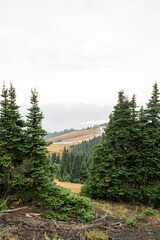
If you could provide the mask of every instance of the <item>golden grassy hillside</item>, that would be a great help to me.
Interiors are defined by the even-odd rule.
[[[65,149],[70,149],[70,147],[71,145],[75,145],[79,143],[72,143],[74,144],[52,144],[49,146],[47,148],[50,153],[57,152],[55,153],[60,154],[61,157],[64,149],[65,146],[67,148]]]
[[[64,134],[60,136],[55,137],[48,140],[49,141],[54,142],[52,143],[56,142],[60,142],[58,141],[64,142],[68,142],[80,140],[84,140],[94,136],[98,134],[98,129],[94,128],[90,128],[92,129],[84,129],[75,131],[70,133]]]
[[[70,133],[64,134],[60,136],[55,137],[48,140],[46,141],[52,142],[54,143],[47,147],[48,151],[51,153],[55,152],[60,154],[61,157],[64,149],[65,146],[67,148],[65,149],[70,149],[70,146],[73,145],[79,144],[81,142],[76,142],[76,141],[88,139],[98,134],[98,129],[96,128],[90,128],[92,129],[88,129],[78,130]],[[69,142],[68,144],[61,144],[63,143],[58,144],[58,141],[63,142]],[[75,142],[73,143],[69,143],[71,142]],[[57,144],[54,144],[55,143]]]

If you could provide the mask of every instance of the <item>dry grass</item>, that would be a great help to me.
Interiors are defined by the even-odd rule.
[[[147,208],[146,206],[142,205],[121,203],[115,202],[106,201],[102,200],[93,200],[92,203],[94,206],[96,208],[102,211],[104,211],[111,215],[115,217],[125,217],[129,218],[133,217],[138,214],[141,214],[143,210]]]
[[[70,149],[70,146],[79,144],[79,142],[77,142],[75,141],[89,139],[90,138],[98,134],[98,129],[94,128],[90,128],[92,129],[86,129],[80,130],[65,134],[62,135],[48,140],[48,141],[52,141],[54,143],[58,142],[60,140],[62,142],[74,142],[76,143],[62,144],[51,144],[51,145],[47,147],[48,151],[51,153],[55,152],[60,154],[60,158],[61,157],[65,146],[67,148],[65,149]]]
[[[102,200],[92,200],[91,203],[96,209],[103,211],[114,217],[123,217],[130,218],[134,217],[134,216],[142,213],[147,207],[143,205],[134,204],[130,204],[114,202]],[[81,189],[81,187],[84,185],[82,184],[66,182],[61,182],[56,179],[55,178],[55,182],[59,185],[63,187],[67,188],[71,190],[71,193],[76,194],[80,193]]]
[[[75,131],[70,133],[64,134],[60,136],[55,137],[48,140],[48,141],[57,142],[61,141],[62,142],[69,142],[73,141],[84,140],[92,137],[98,134],[98,129],[94,128],[90,128],[92,129],[86,129]]]
[[[60,158],[61,157],[65,146],[66,149],[70,149],[70,146],[78,144],[79,143],[74,143],[72,144],[52,144],[49,146],[47,148],[50,153],[50,154],[54,152],[57,152],[55,153],[60,154]]]
[[[66,188],[71,190],[71,193],[76,194],[78,194],[81,190],[81,186],[82,188],[83,184],[74,183],[66,182],[61,182],[56,179],[55,178],[54,182],[58,183],[56,184]]]

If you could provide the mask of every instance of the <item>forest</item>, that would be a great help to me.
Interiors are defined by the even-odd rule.
[[[69,150],[65,149],[61,158],[55,154],[49,155],[46,148],[48,144],[43,137],[47,134],[42,127],[43,114],[40,109],[38,103],[38,94],[36,90],[31,90],[30,107],[28,111],[26,122],[22,118],[19,112],[19,107],[16,103],[16,91],[11,83],[8,89],[3,85],[0,104],[0,195],[1,202],[8,198],[10,202],[14,199],[20,199],[24,203],[31,204],[43,210],[44,217],[53,219],[62,220],[76,219],[80,221],[91,221],[94,216],[94,211],[89,199],[101,199],[120,202],[136,202],[159,207],[160,195],[160,103],[160,95],[157,83],[155,82],[151,96],[145,108],[137,106],[135,94],[130,101],[123,91],[118,92],[118,101],[110,115],[109,122],[102,137],[96,138],[73,147]],[[53,182],[56,176],[62,181],[85,183],[79,196],[71,195],[70,191],[57,185]]]
[[[1,96],[0,121],[0,199],[2,203],[5,202],[5,199],[9,199],[7,203],[20,199],[23,203],[37,207],[43,211],[43,216],[48,218],[62,220],[68,220],[71,218],[81,221],[91,221],[94,215],[93,207],[90,205],[89,199],[78,196],[70,195],[70,191],[59,186],[53,181],[55,176],[56,168],[48,157],[46,146],[48,145],[44,138],[46,132],[42,127],[42,123],[43,115],[38,105],[38,94],[36,90],[31,90],[31,95],[30,102],[31,106],[28,110],[27,120],[23,121],[19,111],[19,107],[16,103],[16,91],[11,83],[9,89],[3,85]]]
[[[88,178],[89,170],[90,166],[93,156],[94,150],[94,146],[98,145],[101,141],[103,137],[99,136],[88,141],[84,141],[80,144],[76,145],[72,145],[70,150],[69,150],[65,148],[64,149],[61,160],[59,154],[54,153],[50,156],[52,159],[52,163],[54,164],[58,164],[58,170],[56,176],[60,181],[66,181],[76,183],[85,183]]]
[[[120,91],[118,95],[118,102],[110,116],[110,119],[100,144],[96,146],[92,162],[90,168],[89,177],[85,185],[82,190],[82,194],[94,198],[104,199],[117,201],[138,202],[154,206],[159,207],[160,197],[160,99],[160,95],[157,83],[155,83],[153,89],[151,97],[145,107],[138,108],[135,95],[134,94],[130,102],[123,92],[125,91]]]

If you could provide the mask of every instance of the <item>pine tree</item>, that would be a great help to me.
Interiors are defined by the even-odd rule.
[[[9,113],[9,107],[8,92],[8,88],[7,90],[4,83],[1,96],[3,98],[2,99],[0,103],[1,104],[0,113],[0,198],[2,197],[6,197],[7,193],[8,195],[10,191],[10,182],[9,184],[11,174],[12,160],[8,147],[9,131],[8,127],[9,123],[10,114]]]
[[[70,195],[70,191],[61,187],[56,185],[53,181],[55,172],[54,164],[51,164],[51,159],[47,157],[47,153],[46,146],[48,145],[43,138],[46,133],[43,129],[41,124],[43,117],[43,115],[38,105],[38,95],[36,90],[32,90],[31,101],[31,107],[27,116],[26,142],[25,146],[26,148],[26,154],[32,163],[32,167],[30,172],[28,172],[28,179],[31,179],[32,185],[27,194],[28,200],[32,200],[34,203],[42,208],[47,209],[46,216],[53,219],[66,220],[72,217],[76,218],[82,221],[90,221],[93,217],[93,209],[88,200],[84,198]]]
[[[126,158],[124,157],[127,152],[127,150],[130,138],[128,130],[131,121],[131,117],[130,104],[125,96],[123,91],[120,91],[118,98],[118,102],[114,109],[113,113],[110,116],[110,120],[108,125],[103,136],[103,140],[101,144],[96,147],[93,161],[91,165],[89,179],[86,185],[87,190],[91,196],[91,197],[100,198],[113,199],[115,200],[120,199],[121,196],[124,195],[125,189],[122,182],[126,182]],[[85,188],[82,190],[85,191]]]
[[[53,153],[52,154],[52,162],[53,164],[56,163],[56,159],[57,157],[55,152]]]
[[[153,91],[151,97],[148,102],[146,110],[144,111],[145,123],[145,136],[143,139],[144,150],[143,150],[145,158],[144,165],[144,173],[146,186],[143,188],[143,192],[144,198],[146,202],[153,202],[153,201],[158,203],[160,199],[160,188],[159,184],[160,178],[160,128],[160,101],[159,97],[160,95],[157,83],[155,83],[153,87]]]
[[[6,159],[9,165],[8,164],[8,169],[6,168],[8,174],[8,178],[6,178],[7,188],[6,187],[8,193],[16,193],[23,180],[22,180],[24,176],[23,175],[22,171],[21,166],[20,166],[23,161],[24,156],[23,147],[24,138],[23,133],[24,122],[21,118],[21,116],[19,113],[19,107],[16,103],[16,94],[15,89],[11,83],[10,86],[9,91],[5,87],[5,85],[3,86],[2,93],[1,109],[0,126],[1,129],[0,134],[1,144],[0,142],[1,161],[4,165],[4,160]]]
[[[136,147],[138,143],[137,140],[138,125],[137,120],[136,101],[134,95],[131,102],[129,102],[123,91],[120,91],[118,97],[118,102],[110,116],[110,120],[108,125],[103,136],[102,143],[95,148],[95,151],[93,161],[91,165],[89,179],[86,185],[81,192],[88,193],[91,197],[116,200],[132,199],[133,195],[138,198],[139,191],[137,191],[135,186],[137,185],[135,173],[135,169],[138,152],[137,154]]]
[[[149,204],[158,205],[160,200],[160,159],[160,107],[159,92],[157,84],[154,84],[151,98],[147,105],[147,109],[141,108],[138,113],[137,109],[135,95],[130,102],[125,98],[123,92],[119,92],[118,104],[114,107],[114,111],[110,116],[110,120],[104,134],[102,143],[95,148],[93,161],[91,165],[89,178],[86,184],[82,190],[82,194],[88,195],[94,198],[99,198],[115,200],[133,201],[137,201]]]
[[[15,89],[12,84],[10,84],[9,93],[9,116],[10,130],[9,128],[10,139],[8,139],[8,142],[10,154],[12,154],[12,163],[14,167],[19,166],[21,162],[22,163],[24,156],[24,151],[23,147],[24,139],[24,135],[23,128],[25,125],[24,120],[23,122],[22,117],[19,112],[19,108],[20,108],[16,103],[16,94]]]
[[[64,149],[60,163],[58,174],[58,176],[59,180],[64,181],[70,181],[70,177],[72,166],[72,159],[70,155],[71,155],[69,151],[64,146]]]
[[[74,161],[73,162],[71,174],[71,179],[70,177],[71,182],[80,183],[84,183],[87,178],[87,167],[85,155],[81,153],[75,153]]]
[[[56,164],[60,164],[60,154],[59,154],[57,155],[56,156]]]
[[[128,143],[127,152],[125,156],[126,160],[126,170],[127,168],[126,174],[128,179],[127,180],[125,185],[126,189],[125,198],[130,200],[131,199],[135,199],[135,200],[140,198],[141,194],[139,187],[142,180],[141,167],[142,167],[141,160],[140,138],[140,132],[139,113],[137,110],[137,107],[135,95],[134,94],[130,103],[131,118],[130,119],[131,121],[128,130],[130,138]]]
[[[25,150],[27,158],[29,159],[32,165],[32,169],[31,173],[29,173],[28,177],[31,177],[33,181],[33,189],[37,189],[37,188],[42,181],[47,181],[47,178],[52,178],[54,177],[53,170],[53,166],[51,166],[51,159],[47,157],[47,151],[46,146],[48,146],[47,142],[42,138],[46,135],[46,131],[42,128],[42,123],[43,115],[38,105],[38,94],[36,90],[32,90],[31,93],[31,108],[27,110],[29,111],[29,112],[27,116],[27,120],[26,124],[27,128],[25,132],[26,140]]]

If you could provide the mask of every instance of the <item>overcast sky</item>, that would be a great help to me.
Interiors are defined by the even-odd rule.
[[[153,84],[156,80],[160,86],[160,0],[41,0],[0,0],[0,81],[1,85],[4,79],[8,85],[11,81],[16,89],[18,105],[28,104],[30,96],[30,89],[36,87],[39,94],[39,101],[42,106],[52,103],[61,104],[74,104],[83,103],[87,104],[108,105],[114,106],[117,101],[117,92],[123,89],[130,98],[135,93],[137,97],[137,101],[139,105],[146,103],[151,94]]]

